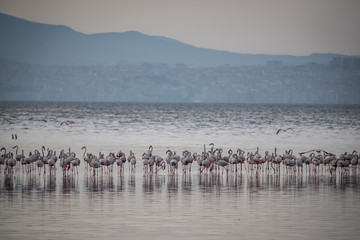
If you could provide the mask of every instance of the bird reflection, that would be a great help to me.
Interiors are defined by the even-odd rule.
[[[67,194],[73,192],[78,192],[78,177],[75,175],[69,175],[67,176],[62,178],[62,192],[63,194]]]
[[[4,182],[5,190],[9,191],[13,191],[14,189],[14,175],[12,174],[5,174],[4,178]]]
[[[169,174],[167,178],[167,190],[169,194],[169,198],[174,197],[172,196],[177,195],[179,187],[178,178],[178,174]]]
[[[42,195],[57,192],[65,194],[79,193],[82,188],[90,192],[112,191],[114,189],[119,192],[136,192],[136,186],[142,188],[143,194],[152,194],[164,191],[167,193],[169,198],[176,196],[179,192],[187,195],[192,194],[198,191],[204,193],[231,193],[236,194],[241,192],[244,193],[255,194],[264,191],[301,191],[305,189],[312,191],[318,191],[323,186],[328,186],[332,188],[341,189],[352,187],[358,187],[360,180],[360,174],[357,173],[358,169],[354,168],[347,171],[340,172],[340,174],[331,174],[326,170],[315,173],[306,171],[296,173],[283,171],[283,174],[252,174],[236,173],[222,174],[220,171],[216,172],[209,172],[186,174],[175,174],[161,175],[147,174],[142,176],[142,184],[137,186],[136,182],[141,180],[141,175],[137,178],[135,170],[128,175],[99,174],[94,176],[84,173],[83,175],[71,174],[63,176],[59,174],[48,175],[33,173],[30,172],[24,175],[20,174],[18,170],[13,173],[0,174],[0,192],[20,192],[25,197],[34,193]],[[83,179],[83,184],[79,184],[79,179]]]
[[[37,177],[38,179],[38,175],[36,174],[29,174],[23,177],[22,192],[25,193],[30,191],[34,189],[35,187],[38,188],[38,186],[35,186],[38,184]]]
[[[257,174],[252,174],[254,175],[249,175],[247,178],[247,188],[250,194],[251,193],[256,193],[262,190],[264,190],[264,186],[262,185],[263,181],[262,176],[263,178],[263,175]]]
[[[49,175],[48,179],[47,177],[47,182],[46,191],[49,192],[55,192],[56,190],[56,175],[52,174],[54,175]]]
[[[100,191],[101,192],[105,190],[113,190],[114,188],[114,181],[113,176],[112,174],[106,175],[98,174],[100,175],[94,174],[96,175],[90,176],[86,175],[85,180],[85,186],[89,192],[96,192]],[[124,185],[124,178],[123,176],[119,176],[119,181],[117,185],[118,187],[122,188]]]
[[[225,175],[218,172],[214,173],[210,173],[200,174],[199,177],[199,185],[204,192],[211,192],[215,190],[219,192],[220,190],[221,192],[221,188],[227,188],[229,183],[229,176],[230,175],[226,174]]]
[[[165,176],[161,175],[158,175],[147,174],[143,175],[143,182],[142,186],[143,188],[143,192],[147,194],[152,194],[156,191],[161,191],[165,182]]]
[[[130,192],[135,192],[136,184],[135,173],[136,175],[135,171],[131,171],[130,175],[128,179],[128,187],[129,185],[128,190]]]
[[[117,191],[121,192],[125,190],[126,189],[125,184],[125,178],[123,174],[119,174],[118,180]],[[111,177],[112,179],[112,176]],[[131,177],[130,178],[131,180]]]
[[[163,175],[156,175],[154,176],[155,186],[155,190],[161,190],[163,187],[164,182],[165,184],[165,176]]]
[[[182,188],[183,190],[191,192],[192,188],[192,185],[191,174],[183,174],[182,177],[182,181],[181,179],[182,184]]]
[[[153,179],[153,175],[151,174],[145,174],[143,177],[143,183],[142,185],[144,194],[145,193],[153,193],[154,189]]]
[[[228,185],[231,190],[237,192],[235,191],[240,191],[241,188],[243,184],[244,179],[243,178],[242,174],[236,174],[234,175],[230,177],[229,177],[228,181]]]

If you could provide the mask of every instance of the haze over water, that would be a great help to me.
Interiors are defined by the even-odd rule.
[[[169,174],[167,169],[155,175],[143,175],[141,156],[151,144],[154,148],[153,154],[165,157],[168,148],[180,154],[184,150],[201,153],[205,144],[208,150],[211,142],[225,150],[241,148],[246,152],[255,152],[257,146],[263,156],[266,150],[273,152],[276,146],[280,155],[286,150],[293,149],[295,154],[312,149],[322,149],[337,155],[359,149],[360,135],[360,107],[356,105],[265,105],[217,104],[100,103],[11,103],[1,102],[0,143],[10,151],[15,144],[28,155],[29,151],[40,150],[43,145],[58,152],[70,148],[82,159],[81,147],[86,146],[89,152],[96,154],[123,151],[128,155],[131,149],[137,158],[136,172],[130,173],[127,164],[123,175],[119,175],[116,165],[112,174],[105,174],[94,177],[86,171],[82,161],[78,174],[68,174],[64,179],[59,165],[55,175],[22,172],[20,168],[12,174],[5,174],[3,165],[0,174],[0,198],[2,209],[0,216],[0,234],[5,239],[119,239],[221,239],[355,239],[360,233],[358,226],[360,212],[359,169],[350,169],[347,173],[332,175],[324,167],[320,172],[288,173],[275,174],[271,171],[257,174],[246,171],[236,173],[199,173],[197,163],[193,163],[191,174],[182,174],[181,167],[176,175]],[[293,131],[276,134],[277,128],[292,127]],[[59,124],[67,119],[75,122],[69,125]],[[11,139],[16,132],[18,140]]]

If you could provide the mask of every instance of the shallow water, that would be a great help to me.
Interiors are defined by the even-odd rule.
[[[60,169],[54,174],[23,173],[20,168],[12,174],[4,174],[4,165],[0,173],[0,231],[1,239],[147,239],[291,239],[356,239],[360,232],[358,225],[360,218],[359,169],[352,169],[332,175],[324,168],[319,172],[287,173],[283,170],[280,175],[265,171],[258,174],[246,170],[236,173],[200,173],[194,162],[191,174],[183,174],[180,167],[178,174],[172,175],[165,170],[156,175],[144,175],[140,159],[151,143],[154,147],[154,153],[165,157],[166,150],[201,152],[211,142],[225,150],[241,148],[247,151],[255,151],[258,145],[262,155],[267,150],[272,152],[275,146],[281,154],[288,149],[293,149],[295,153],[318,148],[337,154],[358,149],[360,140],[360,106],[350,106],[203,104],[172,104],[60,103],[0,103],[2,109],[0,123],[0,143],[9,150],[16,144],[27,153],[44,145],[58,152],[69,148],[82,157],[81,146],[86,145],[89,152],[118,152],[121,148],[127,155],[131,149],[138,160],[136,172],[131,173],[126,164],[124,174],[120,175],[115,165],[113,173],[94,176],[86,171],[84,165],[80,166],[78,174],[69,172],[64,178]],[[276,129],[290,127],[295,130],[275,135]],[[74,124],[67,125],[59,123],[70,119]],[[13,140],[11,135],[17,133],[18,140]]]

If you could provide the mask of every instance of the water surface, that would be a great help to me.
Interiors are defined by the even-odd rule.
[[[113,174],[100,174],[94,177],[86,170],[84,165],[80,166],[78,174],[68,174],[64,178],[60,169],[54,174],[23,173],[20,168],[12,174],[4,174],[4,165],[0,173],[0,200],[2,209],[0,215],[0,233],[3,239],[210,239],[356,239],[360,232],[358,225],[360,218],[359,169],[351,169],[346,173],[331,174],[324,168],[321,172],[287,173],[275,174],[271,172],[251,173],[246,170],[236,173],[199,173],[195,163],[191,173],[183,174],[181,170],[174,176],[165,170],[156,175],[143,174],[141,156],[151,144],[154,148],[153,153],[165,157],[166,150],[170,149],[179,153],[186,149],[192,152],[200,152],[212,142],[225,150],[241,148],[247,151],[255,151],[258,146],[262,155],[267,150],[272,152],[276,146],[280,154],[291,148],[296,153],[318,148],[337,154],[358,150],[360,139],[360,106],[305,105],[253,105],[231,104],[163,104],[117,103],[0,103],[0,144],[10,150],[16,143],[27,155],[29,151],[40,150],[43,145],[58,152],[69,148],[82,157],[81,147],[85,145],[89,151],[96,154],[100,151],[106,154],[121,150],[128,154],[131,149],[138,160],[136,172],[131,173],[126,164],[124,174],[120,175],[115,166]],[[295,130],[276,135],[277,128],[291,127]],[[67,120],[75,121],[69,125],[59,123]],[[17,140],[11,138],[16,132]]]

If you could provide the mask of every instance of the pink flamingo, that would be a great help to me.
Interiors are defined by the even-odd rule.
[[[5,171],[9,166],[10,168],[11,169],[7,171],[9,172],[11,171],[12,174],[13,170],[13,167],[16,166],[17,161],[14,159],[13,154],[12,152],[9,156],[9,157],[6,163],[6,166]]]
[[[277,134],[279,134],[281,132],[286,132],[290,130],[292,130],[292,128],[287,128],[283,129],[278,129],[276,133]]]
[[[131,171],[134,171],[136,166],[136,159],[134,153],[130,151],[130,157],[129,155],[130,159]]]
[[[0,150],[1,152],[4,151],[4,153],[0,155],[0,171],[1,169],[1,165],[4,165],[5,163],[6,154],[6,150],[5,147],[2,147]]]

